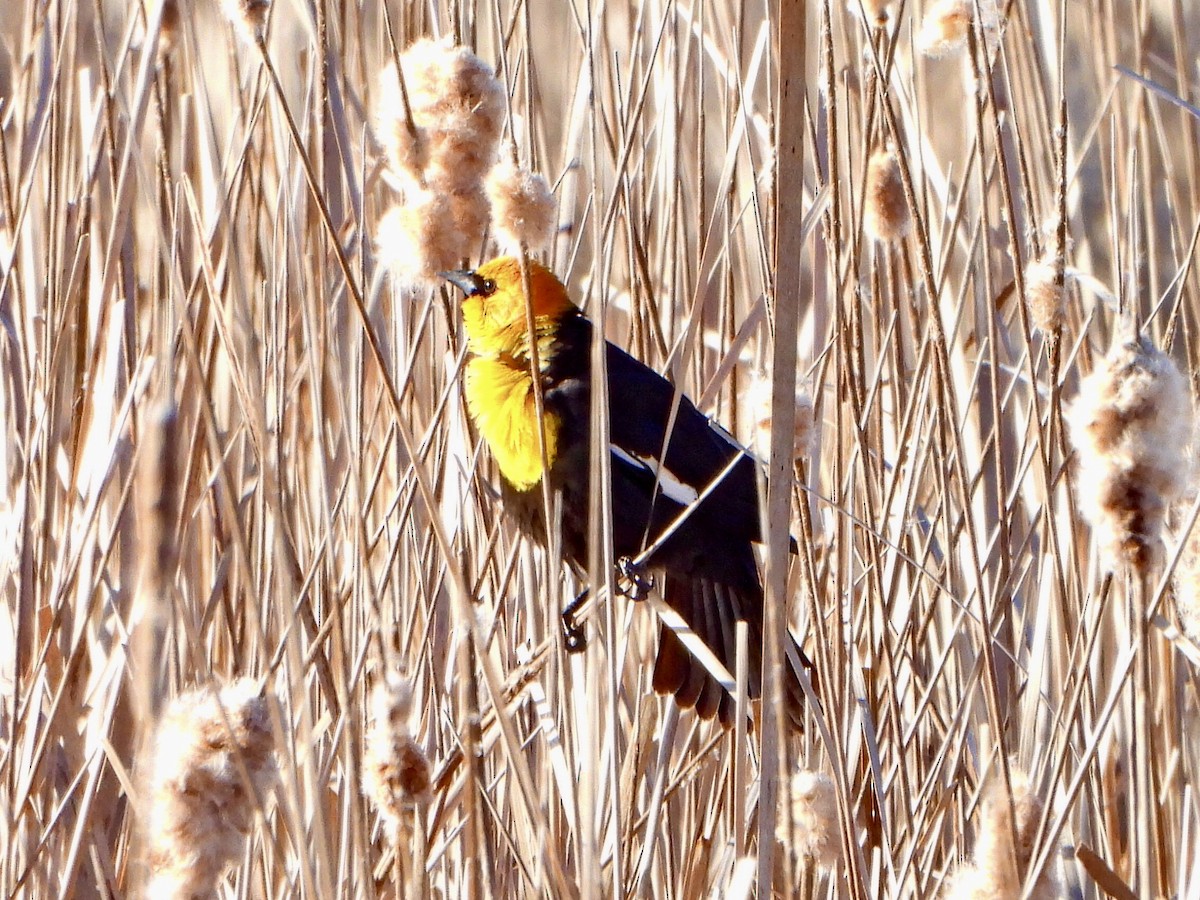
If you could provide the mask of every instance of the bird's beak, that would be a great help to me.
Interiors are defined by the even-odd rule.
[[[439,272],[440,276],[456,286],[468,297],[482,292],[484,279],[472,270],[454,270]]]

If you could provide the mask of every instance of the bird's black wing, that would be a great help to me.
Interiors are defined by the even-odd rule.
[[[693,506],[680,530],[680,538],[697,529],[720,531],[723,543],[760,540],[757,460],[661,375],[610,342],[606,346],[610,446],[614,484],[614,509],[620,513],[617,554],[633,556],[650,543],[688,506]],[[577,314],[560,324],[557,347],[546,379],[545,402],[563,424],[560,447],[590,447],[590,373],[591,323]],[[570,456],[559,467],[571,479],[587,462]],[[619,540],[625,532],[631,535],[628,541]]]
[[[760,694],[763,594],[752,543],[760,539],[757,462],[750,453],[700,411],[665,378],[610,342],[606,348],[614,555],[635,558],[683,513],[687,516],[648,564],[661,575],[662,596],[731,673],[735,664],[735,621],[744,620],[750,626],[750,696]],[[560,447],[572,448],[556,463],[556,486],[564,491],[563,516],[564,546],[583,564],[586,554],[587,509],[590,503],[586,456],[590,447],[590,352],[593,327],[580,315],[562,323],[546,384],[546,405],[561,421]],[[668,627],[663,626],[653,680],[656,690],[674,694],[682,707],[695,707],[704,718],[718,713],[728,725],[732,715],[731,699]],[[799,683],[794,684],[792,708],[798,711]]]
[[[680,532],[684,535],[696,528],[719,529],[725,542],[757,541],[760,534],[756,459],[722,428],[706,416],[669,381],[610,342],[606,355],[609,401],[609,438],[616,472],[619,463],[641,465],[650,476],[649,486],[656,494],[652,525],[659,525],[665,512],[672,520],[678,511],[669,503],[659,510],[662,500],[672,501],[680,507],[696,504]]]

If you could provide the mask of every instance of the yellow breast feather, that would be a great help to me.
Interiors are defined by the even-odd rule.
[[[476,357],[468,363],[465,378],[465,395],[470,412],[506,480],[519,490],[529,490],[539,482],[543,473],[538,422],[532,381],[528,370],[493,357]],[[548,412],[545,417],[545,431],[547,460],[551,465],[556,457],[558,420]]]

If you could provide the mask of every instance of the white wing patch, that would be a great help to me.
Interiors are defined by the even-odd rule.
[[[636,458],[628,453],[616,444],[610,443],[610,451],[619,458],[628,464],[636,468],[648,468]]]
[[[629,465],[643,469],[655,475],[663,495],[682,506],[688,506],[695,502],[699,496],[697,489],[685,483],[669,470],[660,466],[656,460],[629,453],[615,444],[610,444],[610,450],[617,457]]]

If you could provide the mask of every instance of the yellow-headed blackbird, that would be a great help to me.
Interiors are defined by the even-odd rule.
[[[678,526],[645,563],[666,603],[677,612],[731,673],[735,669],[735,621],[749,623],[750,696],[759,696],[761,683],[763,592],[752,544],[760,539],[757,462],[739,443],[702,413],[666,379],[609,342],[606,347],[611,464],[613,550],[615,558],[635,559],[674,523]],[[465,372],[465,394],[469,413],[499,466],[505,507],[526,533],[544,542],[545,517],[540,483],[544,472],[531,370],[527,312],[519,262],[503,256],[473,270],[442,273],[465,294],[462,307],[471,356]],[[544,437],[550,487],[561,494],[563,556],[581,573],[587,568],[590,492],[589,477],[593,325],[570,300],[565,287],[544,265],[528,263],[544,405]],[[707,719],[718,713],[727,726],[735,715],[732,699],[668,627],[662,626],[652,686]],[[794,671],[785,666],[789,713],[798,724],[804,696]]]

